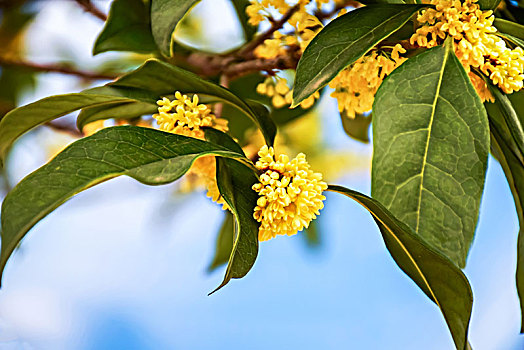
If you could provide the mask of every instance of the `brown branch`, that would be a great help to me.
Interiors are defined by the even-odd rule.
[[[92,4],[91,0],[75,0],[79,6],[83,8],[85,12],[91,13],[93,15],[103,21],[107,21],[107,15],[105,14]]]
[[[270,38],[276,31],[282,28],[295,12],[299,10],[301,4],[297,4],[289,9],[278,21],[273,22],[270,28],[265,32],[259,35],[249,42],[242,48],[236,54],[241,57],[252,56],[252,52],[260,45],[266,40]]]
[[[0,57],[0,66],[9,67],[18,67],[39,72],[59,73],[64,74],[76,76],[84,79],[91,80],[112,80],[118,77],[118,75],[113,74],[90,72],[83,71],[79,70],[69,67],[53,64],[41,64],[13,59],[9,59],[4,57]]]

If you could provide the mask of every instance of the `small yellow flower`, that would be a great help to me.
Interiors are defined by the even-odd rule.
[[[280,235],[293,235],[308,227],[310,222],[318,215],[324,204],[325,196],[321,193],[327,189],[327,184],[322,181],[322,175],[311,170],[304,154],[300,153],[297,157],[291,160],[285,155],[281,155],[275,160],[274,151],[272,147],[263,146],[258,153],[259,159],[256,163],[256,168],[264,172],[260,175],[260,182],[253,185],[253,190],[260,194],[254,212],[254,218],[261,223],[259,229],[259,241],[265,241]]]
[[[227,120],[219,118],[212,114],[208,106],[203,104],[199,104],[199,99],[197,95],[193,95],[192,99],[177,90],[175,97],[172,101],[165,97],[157,101],[158,107],[158,113],[152,116],[156,119],[160,129],[164,131],[200,139],[204,139],[204,134],[203,127],[211,127],[223,131],[228,131]],[[222,204],[224,209],[229,208],[221,197],[216,182],[216,168],[215,157],[211,156],[206,156],[196,160],[189,171],[186,175],[186,186],[192,189],[200,185],[207,189],[207,196],[217,203]]]
[[[441,44],[447,36],[451,36],[455,43],[455,53],[468,73],[472,67],[477,68],[492,80],[494,84],[499,86],[501,90],[508,94],[522,89],[524,78],[524,51],[519,47],[512,49],[508,48],[504,40],[497,35],[497,30],[493,25],[494,17],[492,11],[482,11],[477,3],[477,0],[466,0],[462,3],[458,0],[431,0],[431,4],[436,5],[435,9],[428,9],[421,12],[417,19],[422,25],[410,39],[410,43],[429,48]],[[469,74],[480,97],[484,100],[491,100],[492,98],[484,83],[477,79],[475,74]]]
[[[337,99],[339,111],[344,113],[350,118],[354,118],[357,113],[360,114],[371,111],[375,95],[384,78],[405,61],[406,58],[399,56],[407,51],[399,44],[391,48],[390,58],[380,54],[375,50],[359,59],[349,67],[341,71],[328,85],[335,90],[331,96]]]

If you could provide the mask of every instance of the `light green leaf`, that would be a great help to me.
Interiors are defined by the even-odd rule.
[[[369,131],[372,120],[371,115],[367,116],[360,114],[356,114],[354,118],[351,118],[344,113],[341,113],[340,115],[343,128],[347,135],[356,140],[365,143],[369,143]]]
[[[258,194],[250,188],[258,181],[258,176],[255,170],[234,160],[216,157],[216,162],[217,170],[216,175],[218,188],[222,196],[228,205],[235,218],[235,237],[225,276],[223,282],[214,290],[210,294],[214,293],[223,287],[233,278],[242,278],[249,272],[255,262],[258,252],[258,235],[259,223],[254,219],[253,215],[254,209],[257,204]],[[227,137],[221,137],[220,133],[214,129],[207,128],[205,132],[206,139],[214,143],[243,154],[243,152],[239,145],[231,138]]]
[[[142,0],[114,0],[111,5],[107,20],[93,47],[93,55],[108,51],[129,51],[143,53],[155,52],[157,48],[151,32],[149,9]]]
[[[295,106],[331,81],[341,70],[355,62],[378,43],[400,28],[418,11],[427,5],[376,4],[359,8],[337,18],[331,22],[319,32],[307,47],[298,64],[294,86],[293,97],[293,106]]]
[[[372,166],[372,196],[383,204],[399,219],[407,224],[430,244],[461,267],[465,266],[466,257],[474,235],[484,183],[489,149],[489,131],[488,120],[482,104],[463,67],[452,51],[452,42],[448,41],[443,45],[429,50],[408,60],[387,77],[378,90],[373,108],[373,136],[374,152]]]
[[[86,124],[99,120],[112,119],[128,120],[146,115],[156,113],[158,106],[149,103],[137,101],[131,101],[127,102],[116,102],[105,105],[85,108],[81,110],[77,118],[77,126],[81,131]]]
[[[353,199],[366,208],[372,215],[381,231],[386,247],[397,264],[422,290],[440,309],[445,319],[454,341],[457,349],[461,350],[466,349],[469,323],[472,308],[473,298],[471,288],[467,279],[460,269],[455,266],[451,261],[433,248],[409,227],[400,221],[390,212],[377,201],[360,193],[338,186],[330,185],[327,190],[343,194]]]
[[[257,28],[249,24],[248,21],[249,17],[247,15],[246,11],[246,7],[250,5],[250,0],[231,0],[236,12],[243,31],[246,42],[251,40],[257,32]]]
[[[163,54],[167,56],[171,56],[172,35],[178,23],[184,16],[199,0],[152,0],[151,9],[151,26],[154,39],[158,47]]]
[[[224,219],[222,224],[219,230],[216,241],[215,252],[212,262],[208,268],[208,272],[212,272],[217,268],[227,263],[231,254],[233,246],[234,238],[234,218],[232,214],[226,210]]]
[[[98,106],[112,102],[123,102],[130,101],[129,98],[81,93],[70,94],[51,96],[35,102],[15,109],[5,115],[0,122],[0,163],[4,160],[7,152],[14,141],[23,134],[28,131],[37,126],[85,107],[94,106]]]
[[[132,126],[118,126],[104,129],[94,135],[78,140],[69,146],[48,163],[23,179],[6,197],[2,205],[1,219],[2,227],[2,241],[0,259],[0,277],[9,257],[27,232],[39,221],[52,211],[76,194],[92,186],[112,178],[123,175],[129,176],[145,184],[152,185],[166,184],[176,180],[186,173],[197,158],[208,155],[213,155],[238,159],[238,161],[249,162],[242,154],[209,142],[152,129]]]
[[[247,103],[229,90],[213,83],[205,80],[190,72],[166,63],[153,59],[148,61],[136,70],[122,77],[109,85],[113,87],[120,87],[147,90],[160,96],[164,96],[172,94],[177,90],[186,93],[196,93],[213,97],[232,106],[251,119],[262,132],[267,143],[270,147],[273,143],[276,132],[276,127],[273,121],[269,117],[266,109],[261,105],[255,107],[256,103]]]

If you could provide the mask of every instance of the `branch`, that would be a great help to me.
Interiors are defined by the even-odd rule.
[[[101,11],[97,8],[91,3],[91,0],[75,0],[79,6],[83,8],[85,12],[91,13],[93,15],[103,21],[107,21],[107,16]]]
[[[59,65],[51,64],[41,64],[30,62],[5,58],[0,56],[0,66],[7,67],[18,67],[27,69],[39,72],[50,72],[59,73],[76,76],[84,79],[93,80],[112,80],[118,77],[118,75],[83,71],[68,67]]]
[[[270,38],[276,31],[282,28],[285,24],[300,7],[300,4],[296,4],[296,5],[292,7],[277,21],[273,22],[270,28],[265,32],[259,35],[249,42],[241,49],[237,53],[237,55],[243,57],[247,56],[251,56],[252,52],[260,45],[266,40]]]

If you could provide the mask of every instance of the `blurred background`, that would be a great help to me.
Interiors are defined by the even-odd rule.
[[[209,273],[208,268],[214,256],[216,236],[226,214],[200,191],[182,194],[177,184],[150,188],[127,178],[114,179],[78,195],[34,227],[7,265],[0,294],[0,349],[293,349],[453,349],[453,344],[439,310],[395,264],[387,252],[373,220],[365,210],[347,198],[330,193],[314,231],[263,242],[254,268],[243,280],[235,280],[211,297],[206,295],[222,281],[224,266]],[[48,1],[35,1],[20,8],[0,11],[0,113],[50,95],[75,92],[106,81],[60,73],[36,73],[35,67],[7,64],[5,58],[41,65],[57,65],[87,72],[122,72],[136,67],[145,57],[122,53],[91,54],[92,45],[104,22],[85,11],[74,1]],[[476,297],[469,335],[474,349],[524,349],[524,340],[520,333],[520,314],[514,279],[518,222],[509,189],[499,164],[490,157],[479,225],[466,270]],[[314,154],[312,162],[317,171],[327,172],[329,182],[340,184],[369,194],[372,146],[352,140],[344,133],[335,103],[326,93],[315,112],[287,128],[288,136],[294,139],[295,150]],[[228,0],[205,0],[195,7],[177,34],[181,41],[211,51],[223,51],[242,44],[242,33]],[[58,129],[74,120],[66,116],[53,127],[40,127],[18,140],[1,175],[1,195],[70,142],[76,136]],[[110,1],[93,1],[95,6],[107,14]]]

